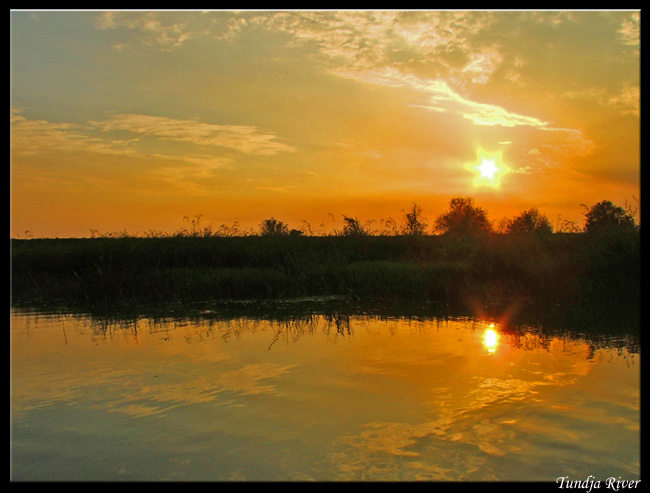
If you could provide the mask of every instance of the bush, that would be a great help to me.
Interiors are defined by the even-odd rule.
[[[260,224],[260,234],[263,236],[268,236],[289,235],[289,229],[287,225],[283,222],[272,217],[269,219],[263,220]]]
[[[482,236],[493,231],[491,223],[488,218],[487,213],[484,209],[475,205],[472,198],[455,198],[450,201],[449,211],[443,214],[437,219],[435,229],[440,233],[457,236],[475,237]]]
[[[553,231],[552,225],[546,216],[540,214],[537,208],[531,208],[508,222],[506,226],[506,232],[512,234],[551,234]]]

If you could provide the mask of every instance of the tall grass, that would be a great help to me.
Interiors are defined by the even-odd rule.
[[[157,304],[171,301],[184,302],[219,300],[265,300],[334,295],[352,301],[382,303],[426,303],[442,308],[476,311],[516,306],[539,307],[542,313],[568,309],[587,318],[610,316],[623,310],[628,314],[638,311],[640,292],[640,243],[638,234],[556,234],[546,235],[493,234],[479,238],[448,235],[434,236],[374,236],[370,235],[312,236],[282,235],[233,237],[180,235],[165,237],[112,237],[108,238],[12,240],[12,297],[15,304],[60,303],[69,306],[114,306],[131,303]]]
[[[92,231],[92,238],[64,239],[12,239],[12,301],[17,304],[58,303],[71,307],[110,307],[138,304],[161,305],[171,301],[186,303],[221,300],[274,300],[291,298],[337,296],[349,302],[407,305],[424,304],[443,310],[463,311],[475,314],[491,310],[513,312],[518,306],[542,314],[571,314],[585,323],[609,319],[618,324],[623,314],[637,324],[640,296],[640,230],[632,211],[604,201],[585,212],[586,226],[582,232],[554,233],[549,221],[534,208],[505,224],[500,233],[495,232],[485,210],[475,205],[472,198],[455,198],[450,203],[450,209],[434,223],[441,235],[426,235],[427,224],[417,203],[404,215],[405,223],[400,227],[394,219],[380,223],[380,228],[344,215],[342,228],[316,236],[308,223],[298,231],[273,218],[261,222],[259,234],[239,230],[238,223],[216,229],[202,224],[202,216],[184,217],[188,226],[170,235],[152,232],[140,237],[124,233],[105,235]]]

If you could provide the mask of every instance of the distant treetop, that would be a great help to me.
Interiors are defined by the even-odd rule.
[[[439,216],[436,221],[435,230],[444,234],[452,234],[462,236],[478,236],[493,232],[492,224],[488,218],[487,212],[482,208],[475,205],[472,197],[467,198],[459,197],[451,199],[450,204],[449,211]]]
[[[548,218],[539,212],[537,208],[534,207],[523,212],[518,216],[509,221],[506,227],[506,232],[513,234],[529,234],[533,233],[538,234],[549,234],[553,232],[552,226]]]
[[[636,223],[633,215],[633,211],[615,205],[609,200],[604,200],[593,206],[585,213],[586,221],[584,229],[586,233],[594,234],[604,232],[633,232],[638,231],[639,227]]]

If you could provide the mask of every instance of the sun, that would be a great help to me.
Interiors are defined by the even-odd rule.
[[[473,182],[475,187],[484,186],[489,186],[494,188],[498,188],[500,184],[500,178],[511,170],[501,162],[501,152],[494,153],[490,154],[479,148],[477,152],[478,158],[476,162],[466,165],[466,168],[477,174]]]
[[[494,179],[494,176],[497,170],[497,168],[494,160],[483,160],[479,168],[480,172],[480,176],[485,178]]]

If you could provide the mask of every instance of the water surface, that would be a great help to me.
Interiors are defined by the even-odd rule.
[[[624,336],[588,336],[553,332],[527,327],[504,327],[490,320],[393,318],[317,314],[279,321],[243,317],[227,320],[207,316],[190,319],[138,319],[127,322],[106,322],[80,315],[44,315],[13,310],[11,316],[12,480],[154,480],[188,481],[211,480],[330,480],[553,481],[564,475],[573,479],[640,478],[640,350],[637,342]]]

